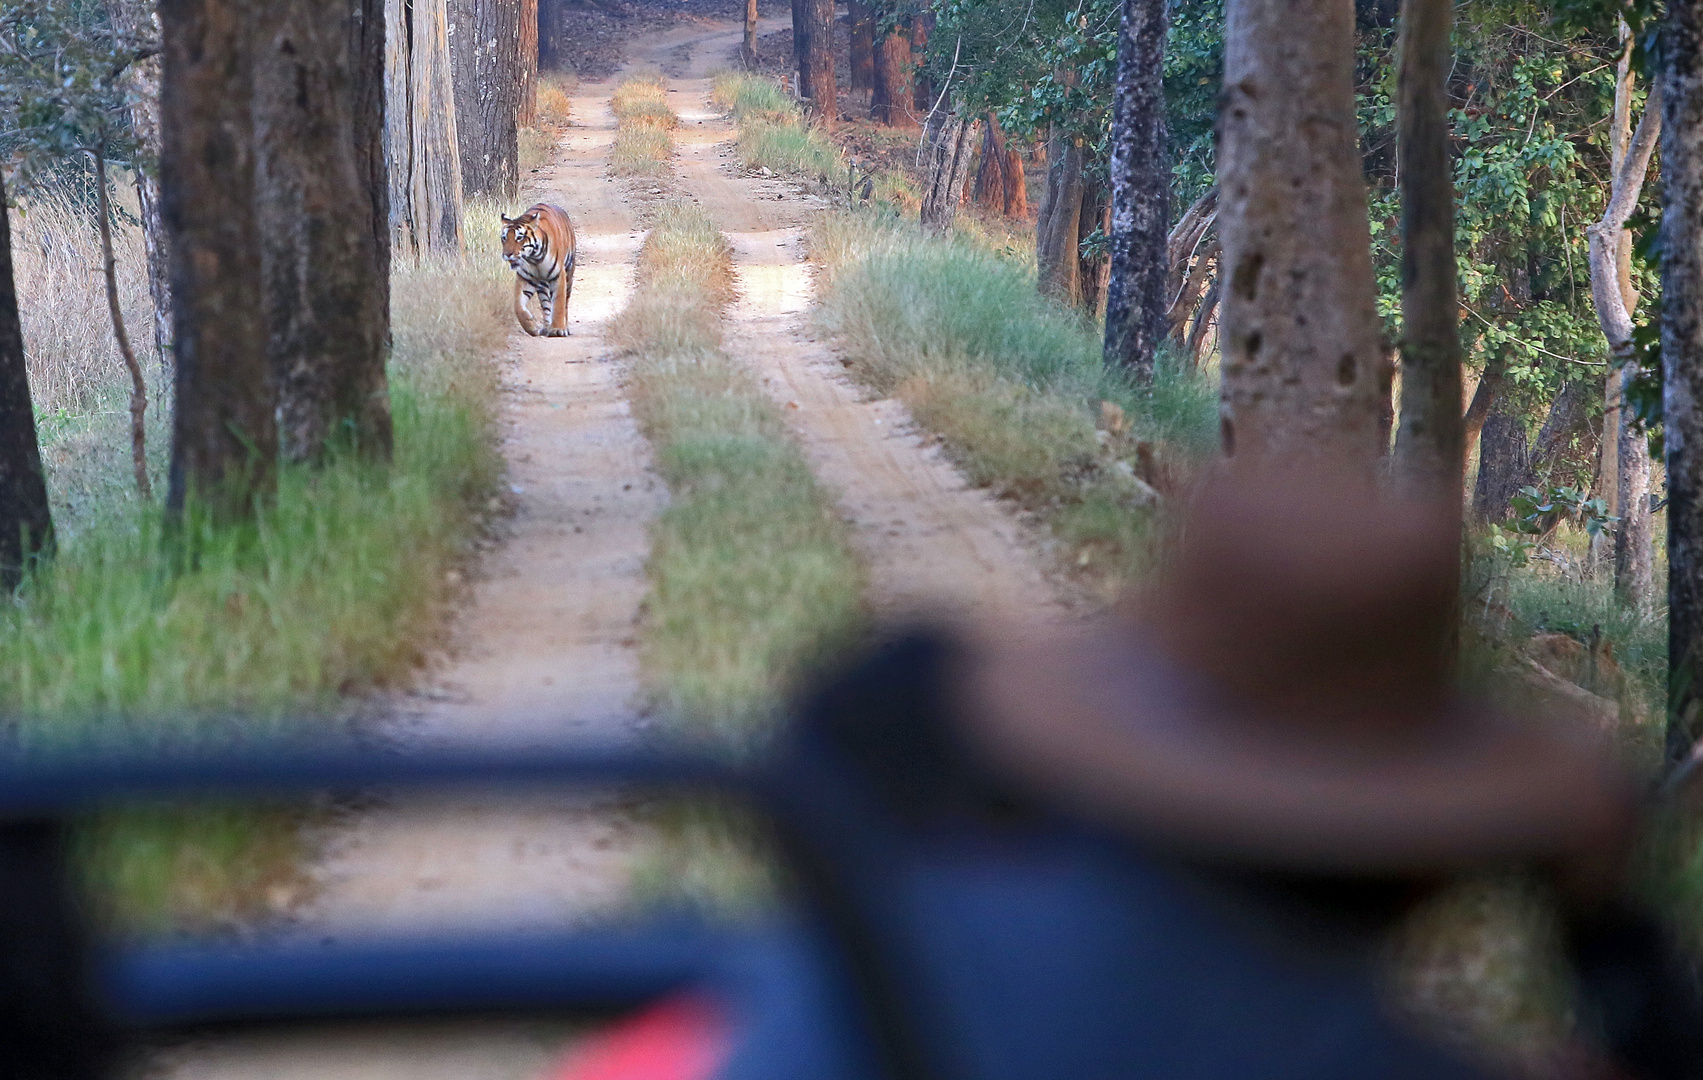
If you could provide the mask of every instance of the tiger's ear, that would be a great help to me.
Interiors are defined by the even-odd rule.
[[[517,223],[517,219],[511,219],[506,215],[500,214],[501,221],[506,224],[513,224]]]

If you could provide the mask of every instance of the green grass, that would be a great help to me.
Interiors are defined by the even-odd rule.
[[[1036,295],[1032,269],[971,239],[930,239],[879,210],[829,215],[813,232],[813,252],[823,264],[819,321],[844,346],[856,379],[904,401],[920,424],[938,433],[967,477],[1042,514],[1069,549],[1067,559],[1112,595],[1147,572],[1156,553],[1149,493],[1137,479],[1139,442],[1153,446],[1158,460],[1181,472],[1212,449],[1217,398],[1209,379],[1166,362],[1149,388],[1104,365],[1098,326]],[[1128,421],[1127,430],[1101,431],[1104,403],[1113,403]]]
[[[660,207],[640,260],[638,293],[613,328],[614,338],[633,353],[629,389],[636,417],[655,450],[657,467],[670,489],[671,502],[652,528],[644,659],[647,682],[660,710],[687,726],[683,729],[741,751],[761,744],[792,676],[848,633],[859,620],[862,577],[833,499],[815,480],[776,406],[745,367],[719,350],[719,310],[730,294],[731,258],[725,241],[709,217],[690,203],[672,202]]]
[[[467,555],[502,465],[493,440],[497,377],[488,357],[510,328],[500,267],[477,258],[397,268],[393,286],[394,351],[390,371],[396,454],[389,469],[343,454],[321,469],[283,468],[276,501],[251,525],[218,529],[199,525],[194,567],[179,565],[162,542],[160,506],[141,503],[129,488],[123,425],[100,410],[49,428],[45,457],[62,539],[59,552],[0,605],[0,729],[15,751],[36,754],[94,748],[189,748],[272,735],[339,736],[349,694],[407,681],[419,660],[440,638],[453,589],[445,575]],[[215,812],[133,811],[95,821],[79,835],[83,871],[95,893],[95,906],[128,928],[155,927],[167,922],[220,923],[268,911],[295,888],[301,845],[298,814],[232,808]],[[495,215],[475,207],[469,230],[476,237]]]
[[[847,171],[844,156],[825,132],[807,121],[796,102],[770,78],[728,71],[715,77],[711,99],[739,123],[738,149],[741,161],[748,168],[767,167],[774,172],[816,179],[822,177],[843,181]]]

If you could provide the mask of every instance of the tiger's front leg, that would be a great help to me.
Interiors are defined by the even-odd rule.
[[[545,337],[563,337],[570,336],[567,326],[567,293],[571,286],[571,277],[567,272],[555,280],[549,291],[545,309],[547,329],[542,332]]]
[[[514,308],[517,319],[524,332],[531,336],[539,336],[543,326],[532,315],[528,308],[528,302],[533,296],[533,292],[526,288],[524,281],[517,275],[515,283],[514,300]]]

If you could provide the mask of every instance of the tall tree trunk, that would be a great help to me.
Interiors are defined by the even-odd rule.
[[[1449,74],[1453,0],[1404,0],[1401,15],[1398,102],[1402,251],[1402,393],[1393,462],[1397,478],[1409,494],[1442,508],[1454,519],[1459,516],[1465,459],[1461,346],[1458,321],[1452,164],[1446,79]]]
[[[741,51],[742,66],[748,71],[755,72],[757,68],[757,27],[759,15],[757,0],[745,0],[743,32]]]
[[[850,38],[848,83],[851,90],[863,90],[872,89],[874,85],[874,50],[875,18],[872,4],[860,0],[848,0],[848,15]]]
[[[925,126],[924,143],[927,166],[920,216],[923,229],[938,234],[950,232],[968,180],[976,123],[955,110],[949,111],[943,109],[931,116]]]
[[[386,0],[386,57],[385,132],[392,248],[407,257],[439,252],[460,253],[463,249],[464,198],[444,0]]]
[[[1637,203],[1662,124],[1658,89],[1652,96],[1614,176],[1609,198],[1601,220],[1587,228],[1593,303],[1614,362],[1621,366],[1621,385],[1636,377],[1637,365],[1631,361],[1633,324],[1617,262],[1626,222]],[[1616,434],[1619,518],[1615,542],[1615,580],[1617,593],[1642,604],[1650,598],[1652,556],[1648,502],[1649,454],[1643,435],[1635,430],[1622,407]]]
[[[1166,317],[1173,342],[1180,347],[1193,335],[1193,326],[1200,321],[1197,310],[1210,279],[1216,285],[1221,246],[1216,234],[1218,188],[1212,187],[1201,195],[1182,215],[1167,235],[1165,243],[1166,275],[1162,291],[1167,299]],[[1215,286],[1210,292],[1215,304],[1219,291]]]
[[[1083,202],[1083,149],[1079,140],[1056,134],[1047,143],[1047,183],[1037,219],[1037,287],[1041,294],[1073,306],[1080,300],[1079,228]]]
[[[794,38],[799,67],[799,95],[809,100],[811,110],[821,121],[832,124],[838,117],[838,103],[834,64],[834,25],[835,13],[833,0],[794,0]]]
[[[1614,101],[1610,127],[1610,177],[1618,175],[1631,143],[1633,95],[1636,75],[1633,65],[1634,44],[1629,26],[1621,18],[1618,22],[1621,51],[1617,67]],[[1610,516],[1619,517],[1619,481],[1618,454],[1623,388],[1622,371],[1611,368],[1605,387],[1602,436],[1599,449],[1599,489]],[[1615,261],[1624,303],[1628,311],[1636,310],[1638,299],[1631,282],[1631,235],[1623,231],[1615,252]],[[1610,532],[1593,537],[1588,558],[1594,570],[1611,560],[1615,534]]]
[[[116,263],[111,226],[112,213],[108,193],[109,179],[104,150],[97,147],[94,157],[97,198],[98,230],[102,254],[102,268],[109,315],[117,345],[131,383],[130,409],[133,476],[139,497],[144,500],[152,499],[152,488],[146,462],[146,425],[147,389],[141,366],[133,349],[123,315],[117,284]]]
[[[984,117],[985,124],[980,159],[974,180],[973,195],[978,204],[1010,217],[1022,218],[1027,216],[1027,196],[1021,155],[1009,146],[994,114],[989,111]]]
[[[348,440],[365,453],[388,458],[392,431],[384,365],[389,349],[389,286],[388,187],[383,159],[385,25],[383,0],[266,0],[256,24],[255,107],[257,158],[256,230],[261,246],[267,357],[278,389],[279,436],[286,459],[318,461],[332,442]]]
[[[1079,293],[1077,302],[1082,311],[1090,317],[1097,317],[1102,313],[1107,295],[1110,261],[1104,249],[1104,238],[1109,226],[1111,194],[1101,168],[1084,164],[1081,207],[1078,214],[1078,228],[1076,254],[1079,263],[1077,275]],[[1095,246],[1090,239],[1096,231],[1100,232],[1101,242]]]
[[[561,8],[564,0],[537,0],[537,29],[538,61],[540,70],[556,70],[562,67],[563,61],[561,46],[562,22]]]
[[[172,261],[176,393],[168,512],[175,520],[192,497],[220,520],[246,517],[275,487],[275,386],[266,357],[260,254],[252,219],[256,187],[253,64],[250,28],[257,6],[240,0],[160,0],[164,69],[161,103],[164,214],[172,251],[187,254]]]
[[[913,62],[912,85],[912,104],[917,117],[925,118],[935,105],[936,88],[921,68],[935,20],[934,14],[926,10],[926,0],[924,9],[911,16],[908,22],[910,56]]]
[[[1193,366],[1198,369],[1204,364],[1207,347],[1209,329],[1214,326],[1223,286],[1223,273],[1217,273],[1212,278],[1211,284],[1195,312],[1185,345]]]
[[[1669,700],[1668,759],[1682,760],[1703,730],[1703,548],[1703,0],[1669,0],[1664,24],[1659,87],[1663,111],[1662,162],[1663,180],[1661,337],[1664,379],[1663,398],[1668,504]]]
[[[33,557],[52,552],[54,537],[50,506],[40,453],[21,330],[11,255],[9,215],[5,209],[5,191],[0,177],[0,589],[14,589]]]
[[[538,14],[538,0],[519,0],[519,13],[518,68],[520,85],[517,122],[520,127],[531,128],[537,124],[537,80],[539,67]]]
[[[914,70],[909,27],[903,21],[878,40],[876,46],[870,118],[889,127],[912,128],[918,126],[918,114],[913,111]]]
[[[1472,510],[1476,520],[1486,524],[1504,521],[1511,515],[1510,500],[1528,481],[1532,464],[1524,419],[1517,410],[1507,408],[1504,399],[1498,399],[1484,422],[1480,439],[1480,462],[1472,499]]]
[[[447,0],[448,39],[454,90],[457,139],[464,197],[488,195],[512,200],[518,188],[518,123],[521,87],[520,60],[520,0]]]
[[[159,107],[161,59],[156,55],[129,65],[123,77],[132,132],[141,151],[134,174],[149,274],[149,287],[153,308],[152,336],[157,358],[164,371],[170,371],[172,346],[171,329],[170,254],[162,217],[158,167],[161,143]],[[159,41],[159,23],[152,0],[108,0],[109,17],[118,33],[135,42]]]
[[[1380,444],[1383,353],[1374,293],[1366,199],[1354,106],[1354,6],[1347,0],[1302,5],[1273,0],[1230,0],[1227,9],[1219,150],[1220,207],[1218,221],[1228,285],[1219,315],[1222,362],[1221,430],[1223,450],[1230,455],[1263,457],[1314,456],[1372,468],[1386,449]]]
[[[1111,210],[1108,237],[1110,256],[1104,347],[1105,363],[1122,367],[1143,381],[1151,379],[1160,342],[1168,334],[1167,312],[1172,296],[1166,292],[1170,181],[1163,86],[1164,48],[1168,25],[1166,0],[1122,0],[1109,167]]]

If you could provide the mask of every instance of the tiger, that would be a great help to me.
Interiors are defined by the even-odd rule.
[[[539,202],[514,219],[502,214],[502,256],[517,275],[514,296],[515,313],[523,330],[530,336],[568,337],[567,308],[572,289],[576,255],[576,237],[568,215],[561,207]],[[536,294],[542,314],[542,324],[534,320],[527,303]]]

